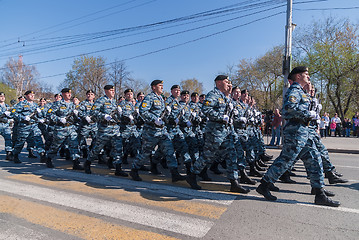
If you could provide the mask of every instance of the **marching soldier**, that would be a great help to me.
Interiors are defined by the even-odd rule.
[[[5,143],[6,159],[12,161],[13,159],[13,155],[12,153],[13,149],[11,137],[11,130],[9,122],[10,122],[11,116],[10,108],[5,102],[5,94],[4,92],[0,92],[0,133],[3,137],[5,141]]]

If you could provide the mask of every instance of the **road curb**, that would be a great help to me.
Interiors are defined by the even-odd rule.
[[[329,153],[338,153],[355,154],[359,154],[359,150],[342,149],[337,149],[329,148],[327,149]],[[280,150],[282,149],[282,146],[274,146],[266,145],[266,147],[267,149]]]

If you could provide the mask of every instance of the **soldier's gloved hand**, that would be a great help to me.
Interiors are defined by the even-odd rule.
[[[67,121],[66,118],[63,117],[58,120],[63,124],[66,124]]]
[[[26,121],[30,121],[30,117],[28,116],[24,116],[24,120]]]
[[[317,114],[316,111],[310,111],[310,119],[316,119]]]
[[[170,106],[166,106],[166,109],[168,113],[171,113],[171,107]]]
[[[162,126],[164,124],[162,119],[160,118],[159,118],[155,120],[155,124],[158,126]]]
[[[248,120],[244,117],[240,117],[239,120],[242,122],[246,123],[247,121]]]
[[[131,113],[128,117],[129,117],[130,121],[133,121],[134,119],[134,118]]]
[[[191,121],[187,121],[186,123],[187,127],[191,127],[192,125]]]
[[[122,109],[119,105],[117,108],[118,113],[121,114],[122,113]]]
[[[228,115],[224,115],[223,118],[223,122],[224,120],[227,124],[229,121],[229,116]]]
[[[110,121],[112,118],[110,115],[106,114],[105,113],[104,119],[108,121]]]
[[[240,112],[236,109],[235,110],[234,108],[233,113],[236,117],[239,113]]]
[[[230,102],[228,105],[229,112],[230,111],[234,110],[233,109],[233,103]]]
[[[317,107],[318,108],[318,112],[320,112],[322,109],[322,104],[318,104]]]
[[[40,108],[36,108],[37,113],[41,113],[41,109]]]
[[[177,117],[174,121],[176,124],[176,126],[179,122],[179,119]]]
[[[195,118],[196,118],[197,114],[196,112],[191,112],[192,117]]]
[[[252,122],[254,122],[254,117],[251,117],[250,120]]]
[[[139,113],[139,108],[136,108],[135,110],[137,113],[138,115]]]
[[[4,114],[8,117],[10,117],[11,113],[10,111],[5,111]]]
[[[41,123],[45,123],[45,119],[39,119],[40,124]]]
[[[198,116],[197,121],[200,122],[202,121],[202,118]]]
[[[92,120],[90,116],[86,116],[85,119],[89,124],[90,122],[91,124]]]
[[[78,110],[74,109],[73,112],[75,116],[78,116],[78,112],[79,114]]]

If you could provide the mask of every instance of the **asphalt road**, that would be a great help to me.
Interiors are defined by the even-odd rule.
[[[143,182],[136,182],[129,179],[114,176],[114,172],[101,165],[93,164],[93,174],[87,175],[80,171],[71,171],[71,163],[62,159],[55,160],[56,169],[48,169],[36,159],[27,159],[25,152],[20,156],[23,164],[16,164],[5,160],[4,143],[1,137],[0,142],[0,213],[0,239],[267,239],[359,239],[359,155],[332,153],[330,156],[338,171],[351,181],[346,184],[328,185],[327,189],[336,193],[335,200],[339,200],[342,204],[338,209],[313,205],[314,196],[310,195],[310,187],[301,161],[297,165],[296,177],[292,177],[298,184],[290,184],[276,183],[281,191],[275,194],[279,200],[275,202],[268,202],[255,192],[255,186],[248,186],[252,191],[246,195],[229,193],[229,183],[224,176],[211,175],[213,182],[200,182],[204,190],[198,191],[190,189],[185,182],[172,184],[167,170],[160,169],[166,174],[158,176],[142,173]],[[280,150],[267,150],[271,154],[278,156]],[[129,172],[129,165],[125,165],[125,170]]]

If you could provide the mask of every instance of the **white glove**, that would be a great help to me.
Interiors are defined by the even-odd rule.
[[[239,120],[242,122],[246,123],[247,121],[248,120],[244,117],[240,117]]]
[[[86,116],[85,119],[89,124],[90,122],[91,124],[92,120],[90,116]]]
[[[79,114],[78,110],[74,109],[73,111],[74,115],[78,116],[78,112]]]
[[[8,117],[10,117],[11,113],[10,111],[5,111],[4,114]]]
[[[251,117],[250,120],[252,122],[254,122],[254,117]]]
[[[234,110],[233,109],[233,104],[230,102],[228,105],[229,112],[230,111]]]
[[[198,122],[201,122],[203,120],[201,119],[203,118],[199,117],[197,118]]]
[[[224,115],[223,117],[223,121],[224,121],[228,123],[229,121],[229,116],[228,115]]]
[[[37,113],[41,113],[41,109],[39,108],[36,109]]]
[[[233,112],[234,115],[238,115],[239,113],[240,112],[236,109],[234,109]]]
[[[29,116],[25,116],[24,119],[26,121],[30,121],[31,120]]]
[[[63,117],[58,120],[63,124],[67,123],[66,122],[66,118]]]
[[[137,107],[135,110],[137,113],[138,115],[139,113],[139,109]]]
[[[175,120],[176,126],[179,122],[179,119],[177,117]]]
[[[191,127],[192,125],[193,124],[189,121],[186,122],[187,127]]]
[[[129,115],[130,122],[131,121],[135,120],[133,119],[135,118],[131,115],[133,114]]]
[[[104,119],[108,121],[110,121],[112,118],[110,115],[106,114],[105,113]]]
[[[160,118],[159,118],[155,120],[155,124],[158,126],[162,126],[163,124],[163,120]]]
[[[45,121],[45,119],[39,119],[40,124],[41,123],[44,123]]]
[[[193,118],[195,118],[197,116],[196,112],[191,112]]]
[[[166,109],[169,114],[171,111],[171,107],[170,106],[166,106]]]
[[[122,113],[122,109],[119,105],[117,108],[118,113],[121,114]]]
[[[310,111],[310,118],[312,119],[316,119],[316,115],[317,115],[316,111]]]
[[[322,104],[318,104],[317,107],[318,107],[318,111],[319,113],[322,109]]]

